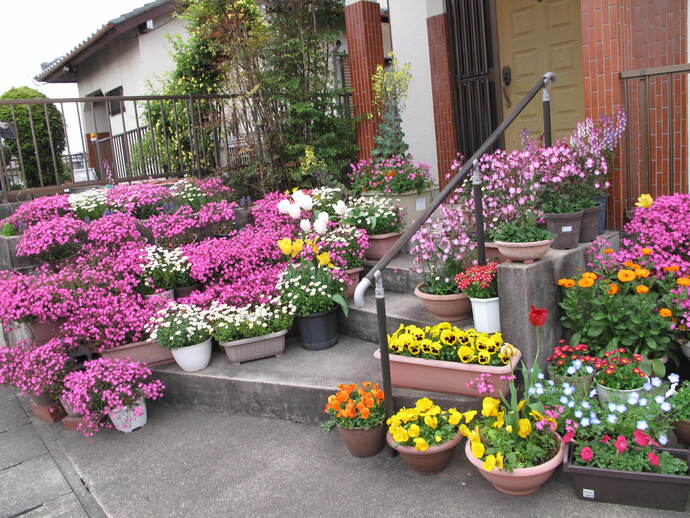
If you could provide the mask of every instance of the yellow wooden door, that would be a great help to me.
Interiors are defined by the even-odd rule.
[[[503,116],[507,116],[513,109],[508,107],[507,97],[514,108],[535,83],[539,76],[549,71],[555,73],[557,80],[551,86],[552,135],[554,140],[568,137],[578,121],[584,119],[584,100],[581,29],[579,0],[496,0],[496,11],[499,41],[500,67],[510,66],[512,79],[509,86],[500,85],[505,91],[502,100]],[[505,145],[507,149],[520,148],[522,131],[527,128],[532,136],[540,136],[543,132],[542,97],[539,93],[505,133]]]

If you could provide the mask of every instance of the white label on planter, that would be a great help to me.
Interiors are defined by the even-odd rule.
[[[571,226],[564,226],[561,228],[561,232],[565,233],[567,232],[571,232],[573,231],[573,227]]]
[[[422,197],[418,198],[417,197],[415,201],[416,203],[416,211],[422,211],[426,209],[426,198]]]
[[[594,490],[590,489],[587,489],[583,488],[582,493],[583,498],[593,499],[595,498],[595,494]]]

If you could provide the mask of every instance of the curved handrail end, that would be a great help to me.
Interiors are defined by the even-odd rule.
[[[556,82],[556,77],[554,73],[550,72],[546,72],[543,76],[545,80],[551,81],[552,82]]]
[[[364,277],[358,284],[356,287],[354,295],[354,302],[355,306],[361,308],[365,306],[364,296],[367,289],[371,286],[371,282],[368,278]]]

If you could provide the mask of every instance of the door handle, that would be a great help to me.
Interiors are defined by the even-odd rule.
[[[505,98],[506,105],[509,109],[512,105],[512,103],[509,97],[506,87],[510,85],[512,81],[512,72],[510,66],[505,65],[502,69],[502,87],[501,85],[503,95]]]
[[[506,86],[502,85],[501,87],[503,95],[505,99],[506,105],[507,108],[511,108],[512,104],[512,103],[509,97]]]

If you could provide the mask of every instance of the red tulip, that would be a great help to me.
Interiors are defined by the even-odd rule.
[[[530,307],[529,317],[531,324],[537,327],[543,326],[545,324],[548,312],[546,308],[536,308],[533,304]]]

